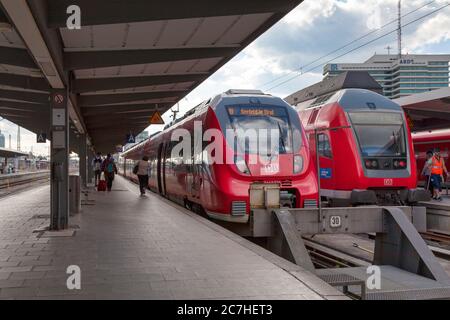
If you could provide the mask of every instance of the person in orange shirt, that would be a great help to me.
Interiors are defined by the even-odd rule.
[[[442,201],[441,195],[442,189],[442,182],[445,181],[443,176],[445,172],[445,174],[448,179],[448,172],[445,163],[444,158],[441,156],[439,148],[434,149],[434,154],[431,160],[430,166],[430,170],[431,176],[430,181],[433,187],[433,199],[440,201]]]

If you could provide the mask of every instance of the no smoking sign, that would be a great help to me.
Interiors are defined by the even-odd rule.
[[[54,102],[55,103],[59,105],[63,103],[64,101],[64,96],[61,94],[54,94],[53,98]]]

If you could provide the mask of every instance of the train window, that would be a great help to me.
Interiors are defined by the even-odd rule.
[[[363,112],[361,113],[350,113],[349,115],[353,125],[354,130],[358,140],[361,152],[364,157],[385,156],[387,157],[398,156],[406,157],[407,150],[406,145],[406,139],[404,123],[401,114],[397,113],[380,113],[382,112],[370,113]]]
[[[332,154],[331,145],[328,136],[324,134],[318,134],[318,145],[319,155],[324,157],[331,158],[332,158]]]
[[[320,110],[321,109],[317,109],[313,110],[311,114],[309,119],[308,124],[314,124],[317,118],[318,114]]]
[[[271,131],[274,130],[279,133],[278,140],[278,153],[283,154],[293,152],[292,130],[288,114],[285,108],[273,106],[263,106],[259,107],[247,106],[234,106],[227,108],[232,128],[236,131],[250,132],[248,130],[256,130],[256,135],[249,134],[244,137],[238,137],[238,146],[241,151],[250,154],[259,154],[264,155],[271,154],[277,151],[272,149],[276,144],[272,139]],[[267,130],[264,137],[261,130]],[[260,139],[265,138],[267,143]]]

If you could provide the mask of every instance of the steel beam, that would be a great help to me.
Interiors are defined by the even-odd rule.
[[[20,88],[25,89],[44,91],[48,92],[51,88],[45,78],[35,77],[20,75],[4,73],[0,73],[0,85],[4,85],[7,86]]]
[[[119,50],[97,51],[88,51],[66,52],[64,58],[64,66],[65,70],[73,70],[88,69],[130,65],[163,62],[178,61],[198,59],[214,58],[227,57],[235,54],[242,49],[239,47],[209,47],[205,48],[187,48],[165,49],[135,50]]]
[[[44,110],[40,111],[36,110],[22,110],[14,109],[6,107],[2,107],[0,104],[0,116],[2,113],[6,113],[13,116],[25,117],[29,117],[35,121],[39,120],[39,119],[48,117],[50,114],[49,110]]]
[[[29,102],[36,103],[44,104],[49,102],[49,96],[48,94],[40,93],[25,91],[20,91],[10,90],[0,89],[0,98],[6,99],[10,99]]]
[[[8,19],[1,8],[0,6],[0,23],[9,23],[9,20]]]
[[[6,47],[0,47],[0,64],[10,65],[19,67],[35,69],[38,69],[34,61],[31,57],[29,53],[26,49]]]
[[[159,75],[151,76],[129,77],[102,78],[84,79],[76,79],[73,81],[72,92],[76,93],[80,93],[127,88],[134,88],[155,85],[174,84],[179,83],[200,81],[208,76],[204,74],[186,74],[184,75]]]
[[[145,112],[159,110],[167,110],[174,104],[172,103],[168,104],[158,104],[158,107],[156,107],[156,104],[132,104],[116,105],[112,105],[97,107],[86,107],[82,108],[82,114],[86,117],[99,115],[104,114],[139,114]]]
[[[24,102],[11,101],[5,100],[0,100],[0,107],[7,107],[13,109],[21,110],[25,111],[26,110],[33,111],[38,110],[36,111],[45,110],[49,110],[48,102],[47,104],[28,103]]]
[[[197,18],[265,13],[284,11],[290,11],[302,1],[298,0],[247,0],[244,2],[236,0],[219,1],[212,6],[210,0],[197,0],[193,2],[181,0],[143,0],[123,1],[97,0],[93,1],[89,0],[48,0],[48,26],[54,28],[62,28],[66,27],[67,15],[66,11],[68,6],[74,4],[79,5],[82,13],[82,26],[150,21],[159,20],[163,20]]]
[[[79,97],[79,102],[82,107],[91,106],[98,106],[111,104],[118,103],[122,103],[155,99],[174,98],[174,100],[180,99],[189,92],[184,90],[182,91],[169,91],[149,92],[135,93],[113,94],[83,95]]]
[[[27,48],[36,64],[46,78],[52,89],[61,89],[69,86],[69,74],[63,70],[63,44],[59,30],[53,29],[47,27],[47,21],[48,9],[46,0],[0,0],[1,4]],[[72,117],[80,133],[84,131],[82,118],[79,115],[79,110],[76,99],[71,98],[68,105],[70,117]]]
[[[392,265],[399,268],[437,281],[442,284],[450,285],[450,278],[441,265],[437,260],[423,239],[405,215],[399,208],[393,207],[386,207],[384,210],[383,222],[385,230],[376,235],[374,259],[374,264],[379,265]]]
[[[113,121],[114,122],[121,123],[127,121],[148,121],[150,117],[154,114],[154,110],[149,110],[138,114],[132,113],[117,113],[111,112],[107,114],[97,115],[86,115],[84,118],[86,122],[87,126],[98,123],[109,122]]]
[[[269,250],[288,260],[289,260],[311,272],[315,272],[315,268],[310,257],[300,233],[298,232],[296,223],[292,215],[289,212],[277,211],[274,214],[274,218],[277,222],[273,229],[273,236],[268,238],[268,246]]]

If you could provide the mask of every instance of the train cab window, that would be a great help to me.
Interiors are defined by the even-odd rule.
[[[265,155],[274,152],[273,147],[276,143],[272,141],[273,137],[270,133],[274,131],[278,133],[278,153],[284,154],[293,152],[293,136],[291,123],[286,108],[275,106],[229,106],[227,109],[232,129],[234,129],[236,133],[241,132],[248,133],[253,130],[256,133],[253,135],[249,134],[244,137],[237,136],[238,144],[239,149],[249,154],[258,154]],[[267,135],[261,135],[262,129],[266,130]],[[262,137],[266,138],[266,143],[261,141]]]
[[[331,145],[328,136],[324,134],[319,134],[318,137],[318,149],[319,155],[323,157],[332,158],[332,154]]]
[[[358,140],[361,152],[364,157],[406,157],[407,154],[405,129],[403,117],[400,113],[392,113],[378,112],[374,113],[360,112],[355,112],[349,114],[354,130]]]

